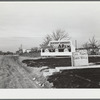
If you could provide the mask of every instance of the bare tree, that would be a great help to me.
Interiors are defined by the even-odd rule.
[[[53,32],[52,36],[51,36],[53,40],[58,40],[56,41],[64,39],[69,39],[70,38],[68,34],[69,33],[67,33],[63,30],[59,29],[57,30],[54,32]]]
[[[93,36],[92,39],[89,39],[89,43],[91,48],[98,48],[100,45],[96,39],[95,40],[95,36]]]
[[[83,43],[83,48],[88,49],[86,50],[91,49],[91,54],[97,54],[98,49],[99,51],[100,44],[95,38],[95,36],[93,36],[91,40],[90,38],[88,43],[87,41],[84,45]]]
[[[90,49],[88,48],[90,47],[88,42],[85,43],[81,46],[86,49]]]
[[[52,40],[56,40],[56,41],[64,39],[70,39],[69,34],[68,36],[68,32],[67,34],[64,30],[59,29],[54,32],[51,32],[53,33],[49,35],[49,34],[45,37],[43,43],[39,46],[47,46],[50,41]]]
[[[43,43],[39,46],[43,47],[41,46],[47,46],[51,40],[52,40],[51,35],[47,35],[44,39]]]

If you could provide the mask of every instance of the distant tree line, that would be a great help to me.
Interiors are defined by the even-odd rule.
[[[13,55],[15,53],[8,51],[6,52],[0,51],[0,55]]]
[[[31,53],[38,53],[42,50],[38,47],[34,47],[30,49],[28,53],[26,48],[26,51],[23,52],[23,49],[18,49],[20,50],[16,51],[16,54],[20,54]]]

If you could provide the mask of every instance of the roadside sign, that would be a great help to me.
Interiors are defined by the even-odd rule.
[[[88,55],[86,51],[77,51],[79,52],[74,52],[72,56],[73,58],[73,66],[83,66],[88,65]]]
[[[87,55],[87,50],[79,50],[76,52],[78,52],[83,55]]]

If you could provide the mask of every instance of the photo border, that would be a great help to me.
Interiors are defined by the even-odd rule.
[[[0,92],[0,99],[3,100],[23,100],[21,99],[28,100],[99,100],[100,98],[100,89],[85,89],[87,90],[83,89],[67,89],[68,91],[66,92],[64,88],[63,90],[61,89],[59,90],[58,88],[55,92],[54,89],[50,89],[48,92],[48,89],[43,90],[45,89],[43,89],[39,90],[41,89],[36,89],[35,88],[34,93],[32,89],[10,89],[4,90],[6,89],[1,89]],[[42,2],[40,1],[45,2],[43,1],[48,2],[48,1],[51,2],[60,2],[58,1],[63,2],[63,1],[66,2],[70,2],[68,1],[74,2],[72,1],[76,2],[79,1],[79,2],[83,1],[81,2],[86,1],[84,2],[92,1],[94,2],[99,1],[100,3],[100,0],[94,0],[96,1],[92,0],[0,0],[0,2],[18,2],[16,1],[21,2],[19,1],[24,2],[31,2],[29,1],[36,2]],[[31,92],[32,94],[28,96],[26,95],[29,93]],[[43,93],[45,94],[45,98],[43,95],[40,94]],[[63,96],[65,95],[62,93],[64,93],[68,96]],[[39,95],[38,92],[38,91],[40,91]],[[57,93],[59,92],[60,94]],[[56,95],[58,96],[53,96]],[[80,94],[81,93],[83,94]]]

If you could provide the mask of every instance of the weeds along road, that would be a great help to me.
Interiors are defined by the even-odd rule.
[[[33,78],[31,74],[30,75],[31,71],[31,70],[25,66],[24,67],[20,61],[19,63],[18,56],[0,56],[0,88],[39,88],[41,87],[37,84],[36,83],[36,82],[32,80]]]

